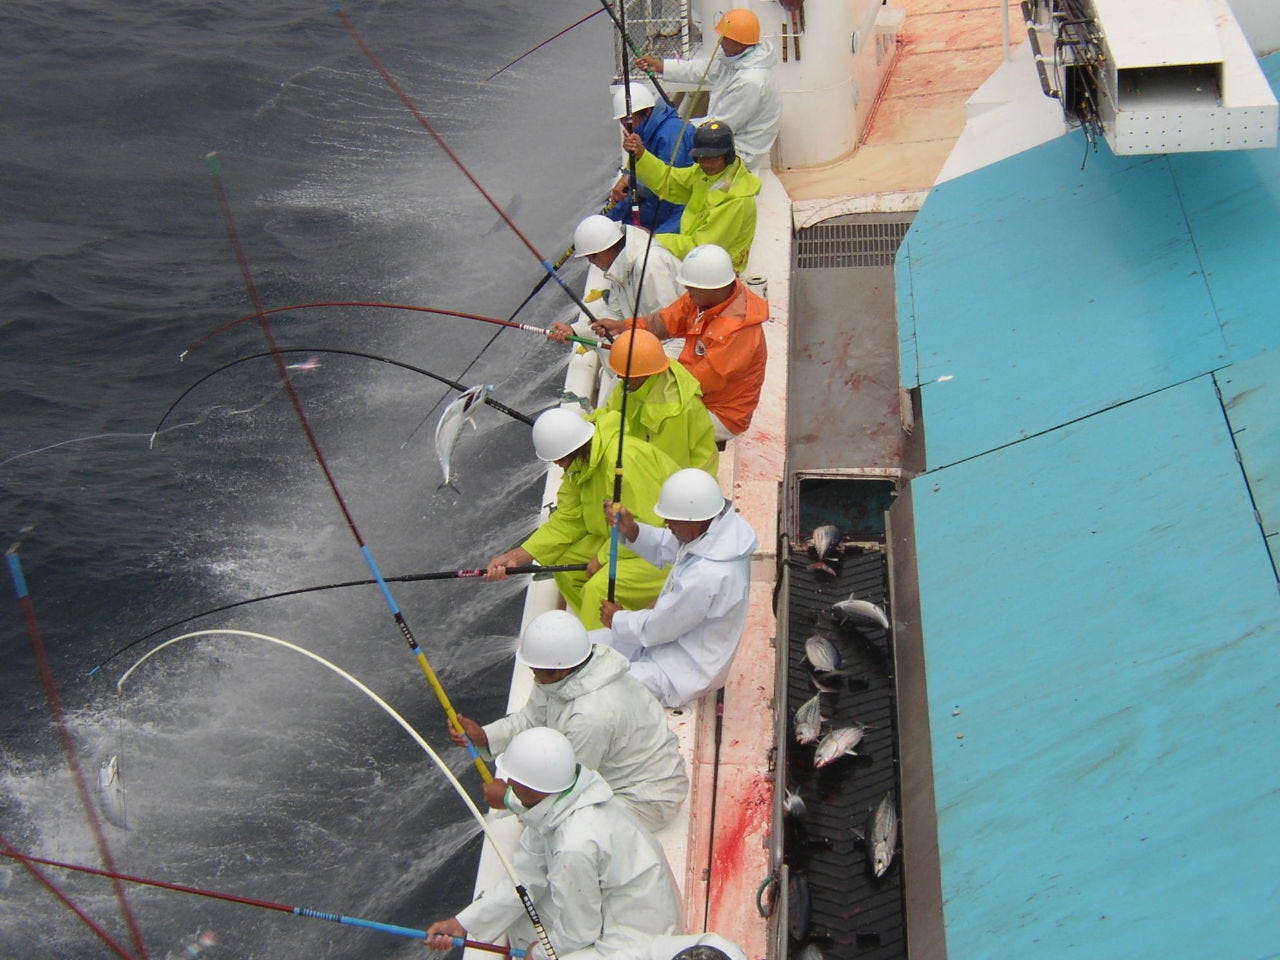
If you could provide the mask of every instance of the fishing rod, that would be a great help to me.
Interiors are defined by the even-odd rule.
[[[450,725],[461,734],[477,771],[485,783],[492,782],[492,774],[479,752],[467,737],[455,710],[385,581],[346,503],[324,456],[278,346],[270,323],[263,311],[263,306],[235,225],[235,220],[221,176],[220,166],[215,153],[206,156],[206,162],[232,247],[241,271],[249,298],[256,311],[263,334],[274,357],[277,369],[314,456],[357,544],[381,592],[396,625],[448,718]]]
[[[44,687],[60,742],[74,781],[102,863],[109,869],[114,870],[115,866],[106,835],[90,795],[64,709],[56,688],[34,605],[27,586],[18,551],[20,545],[14,544],[5,552],[11,578],[22,612],[40,678]],[[116,881],[114,888],[117,901],[137,954],[145,960],[150,959],[123,886]]]
[[[423,375],[461,392],[467,389],[464,384],[408,363],[382,356],[364,352],[335,348],[299,347],[278,350],[280,354],[330,354],[351,356],[373,360],[402,368]],[[154,427],[151,436],[151,447],[169,416],[183,400],[199,386],[216,375],[242,363],[275,356],[273,352],[262,352],[233,360],[207,373],[188,387],[170,404]],[[531,426],[533,422],[531,417],[487,396],[484,402],[514,419]]]
[[[0,854],[16,859],[43,885],[84,923],[123,960],[135,960],[110,934],[88,915],[76,904],[36,866],[37,862],[48,863],[20,854],[4,835],[0,833]]]
[[[350,581],[298,588],[242,600],[203,611],[161,626],[125,644],[89,670],[86,676],[92,676],[119,656],[135,646],[167,631],[198,619],[250,604],[313,592],[357,586],[376,585],[376,579],[361,579]],[[457,570],[384,577],[386,583],[403,583],[440,580],[484,578],[487,568],[468,568]],[[516,566],[507,569],[507,575],[531,574],[536,577],[557,572],[586,570],[586,564]]]
[[[21,853],[4,841],[0,854],[18,861],[34,871],[34,865],[42,865],[110,879],[286,913],[305,918],[327,921],[423,941],[428,933],[423,930],[251,897],[227,893],[194,886],[99,869]],[[525,957],[527,951],[491,943],[456,937],[453,944],[519,958]],[[91,919],[82,915],[82,919],[93,926],[126,960],[131,960]]]
[[[601,10],[596,10],[541,42],[487,77],[481,82],[486,83],[549,43],[601,13]]]
[[[520,881],[510,861],[491,831],[490,825],[451,770],[415,728],[399,713],[358,679],[323,657],[289,641],[263,634],[240,630],[222,629],[193,632],[168,640],[149,651],[129,668],[117,681],[117,690],[122,692],[124,683],[143,663],[162,650],[184,640],[213,635],[229,635],[264,641],[302,655],[323,666],[353,686],[372,701],[403,729],[428,756],[445,777],[490,841],[490,845],[515,888],[515,892],[532,924],[548,960],[559,960],[528,892]]]
[[[622,41],[632,52],[637,57],[643,56],[641,52],[631,39],[625,28],[625,10],[622,21],[606,0],[600,0],[603,9],[610,17],[619,31]],[[664,89],[653,71],[646,69],[645,73],[657,92],[668,106],[675,107],[674,102]],[[624,71],[627,63],[626,51],[624,48],[623,53]],[[623,0],[623,7],[625,7],[625,0]]]
[[[577,307],[589,318],[592,314],[579,295],[570,288],[564,280],[467,168],[395,79],[364,40],[336,0],[331,0],[331,6],[344,27],[376,70],[424,128],[518,238]]]
[[[478,314],[417,305],[362,301],[322,301],[286,305],[244,315],[215,328],[190,343],[179,355],[179,360],[184,361],[189,353],[220,333],[247,321],[258,320],[263,316],[308,309],[336,307],[351,307],[405,310],[479,321],[518,329],[545,337],[549,336],[547,328]],[[597,346],[596,342],[588,338],[570,337],[570,339],[587,346]]]
[[[621,14],[620,19],[616,19],[622,56],[624,103],[627,119],[627,132],[634,132],[632,124],[633,110],[630,86],[630,62],[625,45],[627,34],[625,24],[625,0],[620,8]],[[640,208],[638,196],[638,185],[636,169],[636,157],[628,153],[629,171],[629,193],[631,206],[632,220],[635,225],[640,226]],[[608,9],[607,2],[604,9]]]

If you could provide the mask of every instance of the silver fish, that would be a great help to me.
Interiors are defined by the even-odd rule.
[[[819,743],[814,755],[814,764],[816,768],[825,767],[844,755],[859,756],[853,749],[862,739],[866,729],[862,724],[853,726],[840,728],[827,733]]]
[[[826,561],[830,559],[837,559],[840,553],[838,528],[829,524],[820,526],[813,531],[810,550],[815,556],[815,562],[809,566],[811,570],[822,572],[834,577],[838,575],[837,570],[830,566]]]
[[[824,673],[832,673],[840,671],[842,660],[838,652],[830,640],[820,634],[815,634],[806,640],[805,647],[806,657],[815,670]]]
[[[466,390],[446,407],[437,426],[435,434],[435,447],[444,478],[438,489],[446,487],[456,490],[452,483],[451,466],[452,455],[464,424],[470,424],[475,430],[474,411],[485,399],[493,389],[493,385],[477,385]]]
[[[797,960],[824,960],[824,956],[821,950],[816,944],[810,943],[803,948],[798,955]]]
[[[884,629],[889,629],[889,620],[884,611],[878,606],[866,600],[855,599],[851,597],[833,605],[832,610],[838,617],[847,620],[876,625]]]
[[[815,742],[819,737],[822,725],[825,719],[821,714],[820,692],[807,701],[797,709],[795,716],[795,739],[798,744],[809,744]]]
[[[784,792],[783,809],[785,815],[801,818],[807,816],[807,808],[803,799],[798,792],[788,790]]]
[[[112,824],[123,829],[129,829],[126,812],[126,792],[120,777],[119,770],[118,755],[113,755],[101,764],[98,779],[99,807],[105,818]]]
[[[898,818],[892,796],[887,792],[872,814],[867,828],[868,846],[868,855],[874,876],[878,878],[885,874],[892,862],[897,847]]]

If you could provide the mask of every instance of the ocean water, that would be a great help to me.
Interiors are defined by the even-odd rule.
[[[310,661],[262,642],[226,636],[186,640],[156,655],[117,694],[114,681],[134,658],[178,629],[137,646],[91,677],[89,668],[156,627],[220,604],[292,588],[367,577],[367,570],[268,360],[247,361],[210,378],[180,402],[151,446],[154,425],[183,390],[217,367],[266,348],[256,324],[232,326],[177,359],[196,339],[252,309],[202,157],[216,149],[247,261],[266,306],[325,300],[390,301],[506,317],[540,278],[541,267],[387,88],[324,2],[15,0],[0,6],[0,130],[0,538],[17,546],[86,778],[110,755],[119,755],[131,829],[105,828],[122,872],[419,928],[466,905],[479,831],[442,777],[403,732],[358,693]],[[569,0],[518,3],[366,1],[344,7],[371,47],[539,251],[554,259],[610,183],[617,150],[607,93],[613,55],[607,19],[597,17],[487,84],[483,77],[589,11]],[[454,453],[457,493],[440,489],[430,412],[448,391],[431,380],[370,360],[303,353],[319,365],[292,371],[317,438],[363,537],[387,576],[480,565],[530,528],[542,485],[525,426],[486,407]],[[530,335],[478,323],[395,311],[304,310],[274,319],[282,347],[365,350],[495,388],[494,397],[529,413],[555,401],[566,355]],[[6,579],[9,614],[0,617],[0,831],[21,849],[96,867],[97,854],[52,723],[18,606]],[[372,586],[288,598],[201,619],[181,630],[228,628],[279,636],[330,658],[384,696],[439,748],[447,747],[442,713]],[[522,585],[457,581],[393,586],[399,604],[459,711],[487,720],[503,705]],[[425,950],[408,940],[167,891],[128,889],[151,956],[160,957],[197,928],[219,933],[209,958],[419,957]],[[97,958],[115,954],[18,866],[0,861],[0,958]],[[108,883],[50,869],[50,878],[132,950]],[[520,317],[544,325],[568,312],[566,297],[550,284]],[[479,785],[460,750],[446,752],[475,797]]]

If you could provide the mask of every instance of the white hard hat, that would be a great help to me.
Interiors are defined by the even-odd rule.
[[[562,610],[552,610],[540,614],[526,626],[516,653],[516,660],[529,668],[554,670],[575,667],[583,663],[591,653],[592,644],[585,627],[579,618],[570,612]]]
[[[573,241],[575,250],[574,257],[581,258],[595,254],[612,247],[623,235],[622,225],[600,214],[593,214],[581,221],[574,231]]]
[[[496,767],[500,778],[519,783],[539,793],[552,794],[565,790],[576,781],[577,764],[572,745],[562,733],[549,727],[534,727],[520,732],[512,738],[505,752],[496,759]]]
[[[656,102],[654,93],[645,85],[633,82],[629,84],[630,91],[631,107],[630,116],[641,110],[654,107]],[[626,106],[625,87],[620,85],[613,93],[613,105],[614,119],[621,120],[629,115]]]
[[[677,279],[683,286],[704,289],[718,289],[732,284],[736,278],[731,258],[725,249],[713,244],[704,244],[695,247],[686,255],[681,265]]]
[[[544,412],[537,417],[532,428],[532,438],[536,456],[545,462],[554,462],[575,451],[590,440],[595,430],[594,425],[572,410],[558,407]]]
[[[663,484],[654,512],[660,517],[671,520],[699,521],[713,518],[722,510],[725,501],[716,478],[705,471],[697,468],[685,468],[671,475]]]

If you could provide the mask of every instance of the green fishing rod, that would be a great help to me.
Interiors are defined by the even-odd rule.
[[[247,321],[258,320],[262,317],[302,310],[341,307],[349,307],[411,311],[478,321],[513,328],[547,337],[549,331],[543,327],[477,314],[418,305],[367,301],[318,301],[293,304],[266,309],[241,316],[209,331],[189,344],[179,355],[179,360],[184,361],[190,352],[220,333]],[[597,342],[587,338],[569,337],[569,339],[587,346],[596,346]]]
[[[492,782],[492,774],[479,752],[467,737],[455,710],[385,581],[372,554],[361,533],[323,454],[300,397],[292,381],[262,303],[240,239],[228,196],[222,182],[220,166],[215,153],[206,156],[206,163],[229,238],[245,284],[246,291],[275,362],[279,374],[318,465],[357,545],[391,613],[395,624],[445,713],[451,726],[461,734],[477,771],[485,783]]]
[[[364,40],[350,19],[335,0],[331,0],[331,6],[346,30],[375,69],[427,132],[518,238],[577,307],[589,318],[592,314],[578,294],[572,290],[554,268],[473,175],[391,74]]]
[[[227,893],[185,884],[154,879],[70,863],[21,853],[0,835],[0,854],[33,869],[33,865],[42,865],[119,881],[281,912],[304,918],[322,920],[421,941],[425,941],[428,935],[425,930],[365,919],[257,898]],[[454,937],[454,945],[521,958],[528,953],[524,950],[481,941]],[[126,960],[130,960],[129,955],[89,918],[80,913],[82,918]]]
[[[199,612],[163,625],[123,645],[90,669],[86,675],[91,676],[133,647],[160,634],[198,619],[244,606],[276,599],[310,593],[350,587],[374,585],[379,581],[371,579],[355,580],[297,588],[237,601]],[[476,579],[485,577],[486,568],[467,568],[455,570],[383,577],[385,583],[404,583],[458,579]],[[508,575],[531,574],[536,579],[543,575],[561,572],[585,570],[587,564],[515,566],[507,569]]]
[[[621,18],[615,12],[607,0],[600,0],[602,7],[610,16],[618,30],[624,47],[622,54],[625,75],[627,68],[627,47],[637,57],[642,56],[641,50],[634,44],[625,28],[625,0],[621,4],[620,8],[623,12]],[[646,75],[666,104],[674,108],[674,102],[664,89],[653,71],[645,69]]]

